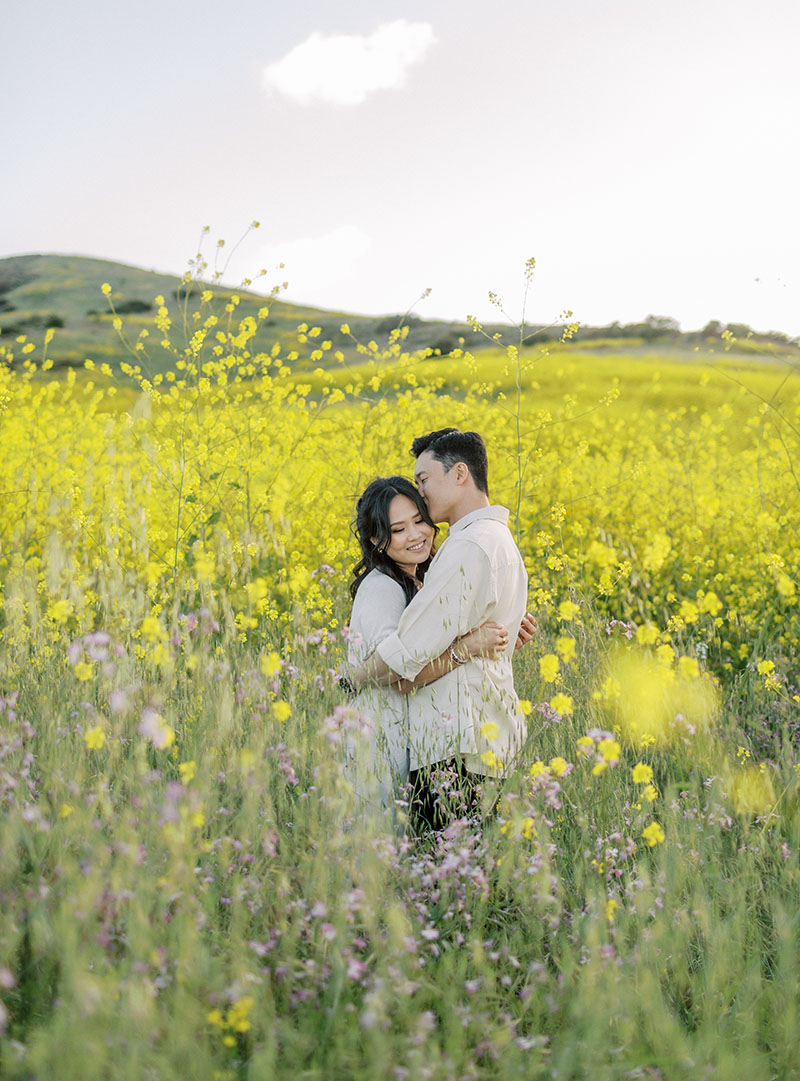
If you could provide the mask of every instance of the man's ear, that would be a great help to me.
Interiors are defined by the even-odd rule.
[[[456,474],[455,480],[457,485],[462,485],[470,478],[470,473],[466,463],[460,462],[455,464]]]

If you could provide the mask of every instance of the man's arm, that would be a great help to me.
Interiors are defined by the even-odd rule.
[[[396,632],[380,642],[364,673],[366,679],[386,680],[390,672],[412,682],[428,664],[446,652],[453,641],[478,627],[487,620],[491,595],[491,567],[485,552],[471,542],[453,538],[428,573],[424,586],[405,609]]]
[[[402,694],[407,694],[440,678],[477,656],[494,656],[507,645],[508,639],[507,631],[498,623],[488,622],[481,627],[454,641],[446,651],[426,665],[413,680],[399,679],[393,682],[393,687]]]
[[[413,680],[403,679],[383,665],[374,663],[377,654],[373,654],[369,661],[351,671],[348,679],[357,690],[367,684],[392,687],[404,694],[435,681],[476,656],[494,657],[508,647],[508,633],[505,627],[494,621],[487,621],[478,628],[452,642],[447,649],[423,668]]]

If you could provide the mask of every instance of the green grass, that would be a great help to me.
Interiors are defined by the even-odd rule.
[[[94,1079],[345,1078],[578,1078],[763,1079],[793,1077],[797,1037],[800,880],[797,780],[788,760],[769,767],[786,790],[770,816],[737,813],[719,766],[700,745],[644,752],[625,746],[620,762],[596,777],[575,750],[577,739],[605,717],[591,699],[608,636],[585,609],[578,664],[564,679],[577,704],[575,716],[548,721],[534,709],[524,761],[504,784],[497,816],[457,827],[436,840],[404,841],[352,804],[332,734],[348,724],[332,679],[317,680],[337,654],[321,655],[299,635],[287,648],[277,690],[293,711],[283,724],[272,713],[273,687],[259,673],[258,635],[243,643],[223,611],[221,627],[192,632],[169,616],[175,636],[167,664],[135,657],[135,641],[119,639],[112,672],[97,662],[87,683],[42,628],[3,657],[2,684],[19,698],[2,706],[3,792],[0,937],[6,1034],[0,1067],[4,1078]],[[547,693],[538,676],[538,657],[566,627],[547,621],[535,649],[517,658],[517,685],[535,704]],[[173,749],[157,750],[139,729],[144,712],[156,706],[177,734]],[[631,766],[644,757],[654,768],[658,792],[651,804],[631,779]],[[529,782],[529,765],[559,755],[573,765],[573,772]],[[649,849],[641,832],[651,820],[661,823],[666,840]],[[101,749],[88,748],[85,734],[96,726],[107,734]],[[499,791],[489,782],[486,806]]]

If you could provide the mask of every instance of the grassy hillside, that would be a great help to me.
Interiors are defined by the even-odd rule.
[[[156,309],[154,297],[163,296],[175,326],[185,320],[189,326],[205,285],[192,282],[188,288],[179,278],[108,261],[68,255],[27,255],[0,260],[0,331],[5,339],[22,334],[39,347],[49,326],[56,331],[47,351],[55,367],[80,366],[87,357],[98,363],[106,362],[117,372],[120,362],[132,359],[113,327],[113,315],[100,287],[107,282],[112,286],[111,301],[134,338],[142,326],[152,326]],[[349,358],[357,355],[352,340],[339,330],[346,321],[359,341],[384,341],[403,318],[402,314],[368,317],[292,304],[245,290],[214,286],[214,310],[222,317],[233,293],[240,298],[236,311],[237,321],[268,305],[271,311],[250,347],[267,352],[276,341],[289,350],[297,341],[297,326],[304,322],[321,327],[322,335]],[[428,347],[447,352],[458,345],[459,336],[475,337],[467,325],[424,319],[411,315],[404,320],[409,326],[408,348],[415,350]],[[482,339],[471,344],[481,346]]]
[[[170,314],[173,342],[177,344],[185,327],[184,342],[198,325],[193,319],[207,285],[114,262],[78,256],[40,254],[0,259],[0,342],[7,344],[21,337],[34,345],[34,357],[40,357],[47,330],[55,330],[46,352],[55,370],[82,366],[87,358],[110,366],[115,376],[120,374],[120,364],[133,358],[116,329],[109,299],[123,322],[127,338],[133,343],[142,328],[155,328],[156,297],[162,296]],[[474,333],[467,323],[422,319],[415,315],[364,316],[293,304],[244,289],[213,286],[214,301],[203,309],[203,320],[211,313],[219,315],[221,325],[232,325],[268,306],[270,315],[261,321],[248,347],[252,353],[268,352],[279,342],[283,356],[297,348],[300,359],[293,365],[300,371],[327,365],[337,350],[344,354],[346,364],[361,361],[354,342],[385,344],[394,329],[402,323],[409,328],[404,347],[411,352],[429,349],[444,355],[461,345],[472,351],[495,345],[491,337],[500,335],[499,341],[515,341],[517,331],[505,324],[486,325],[486,336]],[[702,331],[681,334],[673,320],[649,317],[644,323],[625,326],[581,327],[573,341],[560,348],[602,354],[623,352],[627,357],[653,356],[692,360],[699,350],[731,349],[731,340],[722,340],[731,329],[712,322]],[[798,344],[780,334],[748,336],[748,328],[734,327],[734,355],[800,356]],[[319,340],[331,341],[331,349],[321,361],[305,359],[312,350],[298,341],[298,326],[304,323],[320,329]],[[158,350],[158,332],[154,329],[148,366],[152,375],[171,366],[169,355]],[[533,343],[552,342],[557,349],[562,327],[532,327]],[[233,295],[240,298],[232,315],[225,313]],[[101,291],[105,282],[113,289],[108,300]],[[343,322],[349,325],[353,337],[340,332]],[[14,347],[18,361],[22,350]]]

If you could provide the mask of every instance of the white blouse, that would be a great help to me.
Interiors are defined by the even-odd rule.
[[[399,788],[408,779],[408,705],[406,696],[391,688],[374,687],[362,690],[353,701],[354,707],[373,721],[372,737],[361,748],[362,754],[348,762],[348,773],[357,796],[369,802],[377,801],[384,807],[391,806]],[[406,604],[406,597],[400,585],[378,569],[373,569],[362,581],[355,596],[349,624],[348,662],[355,666],[363,663],[374,653],[378,644],[396,631]]]

